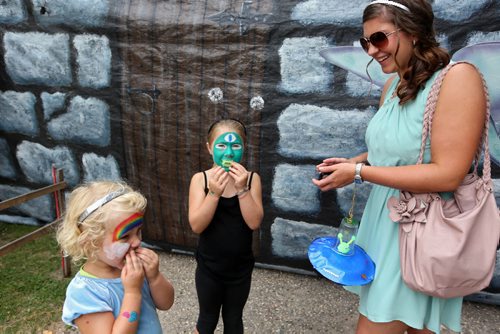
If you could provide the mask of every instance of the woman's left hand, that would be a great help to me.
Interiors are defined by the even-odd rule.
[[[135,250],[136,254],[142,262],[143,266],[147,279],[151,282],[156,278],[159,273],[159,258],[157,254],[153,251],[147,248],[140,247]]]
[[[350,184],[354,181],[355,169],[355,164],[348,162],[344,162],[326,166],[318,166],[318,171],[322,173],[332,173],[326,176],[319,180],[317,179],[312,179],[312,182],[322,191],[327,191],[333,189],[340,188]]]
[[[248,176],[248,172],[243,165],[240,164],[233,161],[231,166],[229,170],[229,175],[234,179],[235,183],[234,185],[236,192],[240,192],[240,191],[244,190],[247,185]]]

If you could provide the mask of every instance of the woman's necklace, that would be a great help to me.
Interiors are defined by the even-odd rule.
[[[398,92],[402,83],[402,80],[400,80],[393,91],[391,97],[391,99],[393,99],[397,97],[398,97]],[[406,91],[406,87],[403,87],[401,93],[405,93]]]

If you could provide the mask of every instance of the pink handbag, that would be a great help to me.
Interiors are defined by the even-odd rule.
[[[401,274],[404,281],[410,288],[428,295],[444,298],[463,296],[479,291],[488,286],[492,278],[495,265],[496,251],[500,238],[500,216],[493,192],[488,145],[489,99],[485,83],[483,81],[487,103],[486,119],[482,139],[475,156],[474,170],[466,176],[452,198],[445,201],[438,193],[429,193],[415,194],[405,191],[400,191],[400,198],[391,197],[387,203],[392,221],[399,222],[399,241]],[[458,63],[452,63],[442,70],[436,79],[429,94],[425,110],[421,149],[417,164],[421,165],[427,136],[431,137],[432,119],[443,78],[451,67]],[[479,160],[484,149],[483,174],[481,178],[477,172]]]

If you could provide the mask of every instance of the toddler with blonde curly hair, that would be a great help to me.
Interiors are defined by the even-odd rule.
[[[85,262],[67,288],[62,317],[64,322],[79,329],[80,333],[163,333],[156,309],[169,310],[174,301],[174,288],[159,270],[159,258],[155,252],[147,248],[141,247],[143,218],[147,203],[146,198],[139,192],[122,182],[100,181],[82,185],[73,190],[70,196],[64,219],[57,232],[57,239],[63,250],[76,263]]]

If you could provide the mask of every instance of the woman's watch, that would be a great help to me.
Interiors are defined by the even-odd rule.
[[[362,163],[356,163],[355,168],[355,173],[354,182],[357,184],[359,184],[363,183],[363,180],[361,176],[361,171],[362,167],[366,164]]]

